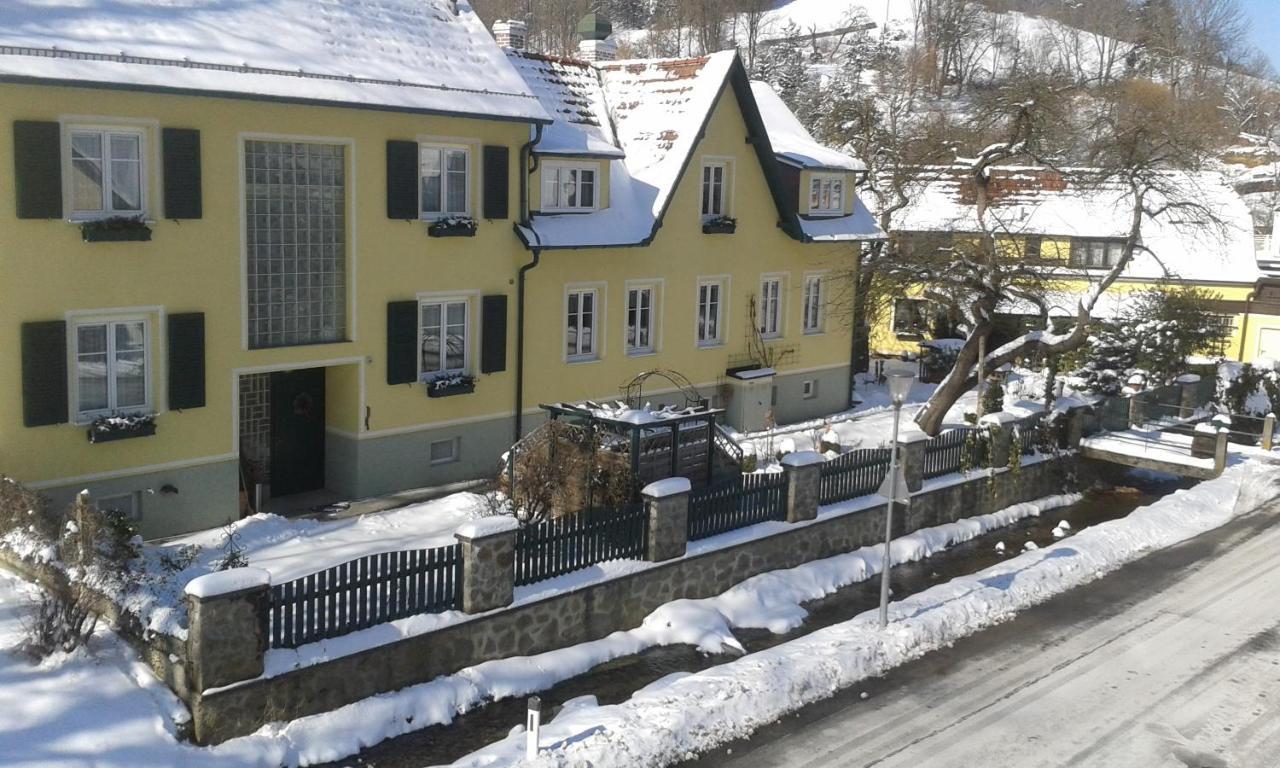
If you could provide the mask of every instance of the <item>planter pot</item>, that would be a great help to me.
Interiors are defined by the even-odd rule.
[[[426,384],[428,396],[434,398],[468,394],[473,393],[475,389],[475,381],[469,381],[450,385],[443,387],[438,387],[430,383]]]
[[[736,221],[709,221],[703,223],[702,230],[704,234],[734,234],[736,231]]]
[[[85,242],[143,242],[150,241],[152,237],[152,232],[150,228],[144,225],[128,228],[111,229],[86,226],[82,226],[82,237]]]
[[[135,438],[151,436],[156,433],[156,426],[154,422],[145,422],[131,426],[114,427],[104,430],[91,427],[87,432],[89,442],[94,444],[105,443]]]
[[[434,223],[428,226],[428,235],[431,237],[474,237],[478,228],[475,223],[457,224],[448,224]]]

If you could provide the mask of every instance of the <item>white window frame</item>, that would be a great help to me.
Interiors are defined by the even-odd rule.
[[[70,410],[74,424],[88,424],[101,416],[124,415],[143,415],[155,413],[153,379],[155,372],[152,350],[153,336],[151,317],[145,314],[120,314],[116,315],[88,315],[71,318],[67,324],[67,340]],[[144,404],[122,408],[116,406],[115,379],[113,372],[115,357],[115,335],[112,328],[116,325],[137,322],[143,323],[144,381]],[[79,349],[78,330],[84,326],[106,325],[108,372],[107,378],[108,394],[107,408],[87,410],[80,410],[80,379],[78,371]]]
[[[763,339],[775,339],[782,338],[785,334],[785,311],[784,296],[786,288],[786,276],[781,274],[768,274],[761,276],[757,308],[757,330]],[[768,290],[768,285],[776,283],[776,291],[771,300]],[[772,306],[773,318],[768,317]],[[768,320],[773,319],[772,327]]]
[[[553,213],[591,212],[600,209],[602,171],[600,164],[587,162],[579,163],[544,160],[541,176],[541,211]],[[576,170],[578,174],[575,191],[577,200],[582,201],[582,171],[589,171],[593,174],[592,189],[592,202],[590,206],[579,205],[569,206],[561,204],[551,205],[547,190],[552,180],[549,174],[556,173],[554,182],[557,193],[563,181],[561,174]]]
[[[564,322],[561,348],[566,362],[575,363],[599,361],[603,355],[604,329],[604,299],[607,287],[603,284],[577,284],[565,286],[561,317]],[[571,354],[568,350],[569,338],[569,298],[575,294],[579,295],[577,318],[581,329],[581,320],[583,316],[581,295],[588,294],[593,295],[591,350],[582,352],[582,337],[580,333],[575,348],[577,352]]]
[[[825,289],[824,284],[826,277],[825,273],[809,273],[804,278],[802,310],[803,308],[802,329],[805,335],[818,335],[825,332]]]
[[[142,518],[142,508],[137,491],[110,495],[97,498],[94,502],[95,508],[101,512],[112,509],[116,505],[109,503],[118,500],[127,500],[127,504],[123,505],[125,509],[117,510],[124,513],[125,519],[134,522],[140,522]]]
[[[625,349],[628,355],[637,356],[653,354],[659,350],[659,335],[660,329],[659,316],[661,305],[661,280],[647,280],[645,281],[628,281],[624,287],[624,318],[623,329]],[[633,345],[628,335],[633,313],[639,315],[639,307],[633,310],[631,304],[632,292],[649,292],[648,345]]]
[[[428,446],[427,458],[431,466],[439,466],[457,463],[461,461],[461,438],[456,436],[442,440],[431,441]],[[447,445],[451,446],[451,454],[446,458],[433,458],[432,455],[434,448],[439,445]]]
[[[148,131],[144,126],[125,124],[71,122],[63,124],[62,137],[62,159],[64,164],[61,182],[63,191],[64,213],[70,221],[90,221],[118,217],[138,217],[147,218],[149,207],[149,176],[151,165],[148,155],[149,150]],[[88,133],[100,135],[102,142],[102,179],[101,208],[96,210],[75,210],[74,186],[73,136],[79,133]],[[139,209],[117,210],[111,206],[112,194],[109,147],[111,135],[126,135],[138,138]]]
[[[417,361],[419,382],[429,377],[445,376],[470,373],[472,364],[473,326],[471,319],[471,296],[458,294],[442,295],[428,294],[418,296],[417,337]],[[449,305],[459,303],[464,306],[464,334],[463,347],[464,363],[462,368],[444,368],[434,371],[426,371],[423,367],[423,359],[422,346],[425,339],[425,329],[423,323],[423,310],[430,305],[441,305],[441,327],[447,332],[447,309]],[[447,358],[444,349],[445,339],[442,335],[441,359],[443,363]]]
[[[474,166],[472,146],[468,144],[443,142],[420,141],[418,156],[418,181],[419,213],[422,220],[429,221],[452,217],[467,217],[471,216],[473,171]],[[424,155],[428,152],[439,152],[441,161],[441,198],[441,211],[427,211],[425,207],[425,197],[423,193],[424,169]],[[447,152],[461,152],[465,159],[465,176],[464,205],[462,210],[450,210],[447,203],[448,197],[448,185]]]
[[[815,216],[841,216],[845,215],[848,186],[845,174],[835,173],[823,173],[815,172],[811,174],[809,188],[809,214]],[[821,188],[825,185],[832,185],[827,198],[833,202],[829,207],[823,207],[815,204],[815,198],[820,202],[822,198]],[[838,203],[836,200],[835,183],[839,183]],[[815,187],[817,192],[815,196]]]
[[[719,347],[725,345],[725,323],[728,317],[728,296],[730,281],[729,276],[698,277],[695,290],[694,335],[696,346],[703,349]],[[704,287],[717,286],[719,294],[716,309],[716,333],[714,337],[703,339],[702,334],[703,329],[699,322],[703,304],[702,297]]]
[[[802,399],[808,400],[817,398],[817,379],[808,379],[802,381]]]
[[[702,160],[702,173],[699,179],[699,208],[703,221],[732,216],[733,184],[733,163],[731,158],[709,157]],[[722,174],[720,182],[720,211],[708,210],[705,203],[710,201],[706,191],[709,181],[707,177],[708,170],[719,169]]]

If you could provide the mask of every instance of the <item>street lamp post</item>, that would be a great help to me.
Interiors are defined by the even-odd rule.
[[[880,624],[883,629],[888,623],[888,608],[890,588],[892,525],[894,507],[899,491],[898,443],[901,409],[910,391],[914,377],[904,373],[893,373],[888,378],[888,386],[894,411],[891,451],[891,461],[887,480],[888,488],[885,522],[885,534],[881,584]]]

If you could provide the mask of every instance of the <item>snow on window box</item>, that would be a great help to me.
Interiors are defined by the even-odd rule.
[[[703,234],[733,234],[736,230],[736,219],[728,216],[720,216],[704,220],[702,227]]]
[[[99,417],[93,421],[87,433],[89,442],[96,444],[140,437],[153,436],[156,432],[155,416],[150,414],[140,415],[104,416]]]
[[[428,227],[428,234],[432,237],[474,237],[478,227],[476,220],[470,217],[446,217],[431,222]]]
[[[99,219],[89,220],[80,224],[84,242],[135,242],[151,240],[152,231],[142,217],[126,217],[118,216]]]
[[[446,397],[472,393],[475,389],[476,380],[474,376],[459,373],[455,374],[433,375],[425,376],[423,380],[426,386],[428,397]]]

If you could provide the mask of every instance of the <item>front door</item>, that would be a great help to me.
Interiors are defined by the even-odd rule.
[[[271,493],[274,498],[323,488],[325,483],[325,370],[320,368],[273,373],[271,379]]]

